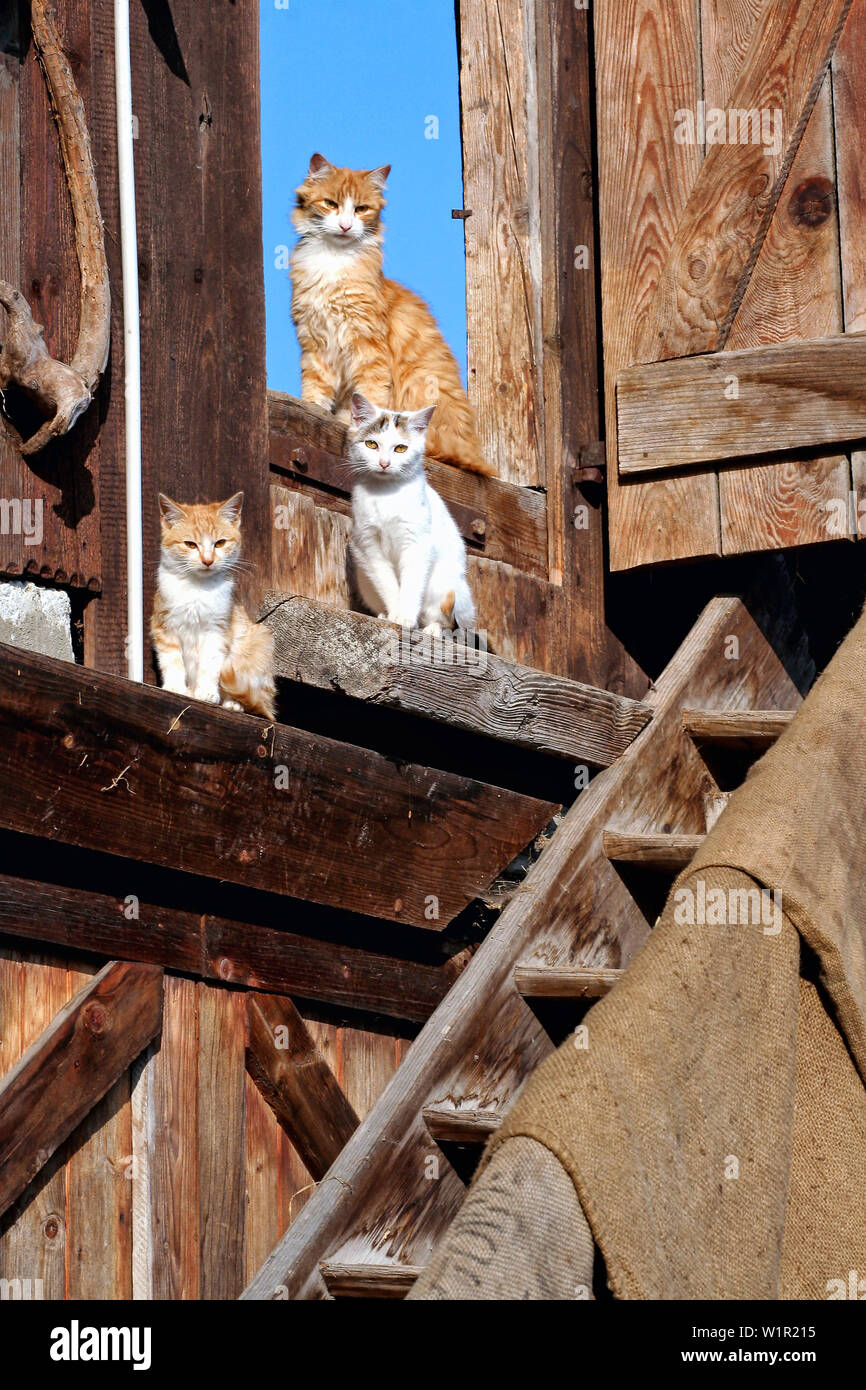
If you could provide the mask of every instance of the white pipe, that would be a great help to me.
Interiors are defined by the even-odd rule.
[[[129,679],[142,682],[144,674],[142,499],[141,438],[141,384],[137,230],[135,201],[129,0],[114,0],[115,72],[123,302],[126,510],[127,574],[127,654]]]

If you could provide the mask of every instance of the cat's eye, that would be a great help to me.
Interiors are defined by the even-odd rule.
[[[370,210],[368,205],[357,205],[355,209],[355,213],[361,214],[365,213]]]
[[[189,548],[198,549],[197,543],[191,540],[187,540],[183,543]]]
[[[404,444],[400,444],[395,446],[393,452],[399,454],[401,454],[407,451],[408,446]]]
[[[338,205],[335,201],[328,199],[322,199],[321,201],[324,206],[329,210],[336,210]]]
[[[225,538],[219,538],[214,543],[214,548],[223,546],[227,543]]]
[[[374,450],[378,450],[378,444],[373,439],[369,439],[365,441],[366,447]]]

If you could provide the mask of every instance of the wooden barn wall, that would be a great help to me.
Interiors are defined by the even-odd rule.
[[[38,1295],[47,1299],[234,1299],[308,1200],[313,1181],[245,1069],[246,994],[167,974],[161,1040],[115,1084],[0,1221],[0,1279],[42,1280]],[[5,1074],[97,967],[68,959],[0,948],[0,1074]],[[403,1038],[310,1018],[308,1028],[359,1117],[365,1116],[398,1066],[409,1044]]]
[[[602,304],[608,456],[611,567],[615,570],[670,560],[777,549],[857,536],[856,526],[840,537],[827,524],[834,508],[862,486],[862,454],[839,448],[659,476],[623,479],[617,472],[616,380],[621,369],[643,359],[641,346],[656,287],[706,152],[696,143],[675,142],[676,110],[695,110],[699,100],[726,109],[758,22],[788,24],[788,7],[769,8],[759,0],[673,0],[663,7],[640,0],[599,7],[596,17],[595,56],[599,120]],[[730,349],[805,341],[863,329],[862,302],[864,293],[862,160],[866,2],[854,0],[829,70],[822,85],[725,344]],[[780,102],[794,82],[791,67],[775,75]],[[819,60],[805,49],[793,60],[806,66]],[[817,216],[808,199],[821,196],[826,212]]]

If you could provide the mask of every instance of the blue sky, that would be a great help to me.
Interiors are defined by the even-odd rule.
[[[295,191],[315,150],[342,166],[370,168],[391,163],[386,212],[385,273],[421,294],[431,306],[465,376],[466,339],[465,270],[462,221],[451,219],[451,209],[463,207],[456,35],[453,0],[260,0],[263,197],[268,386],[299,395],[300,379],[297,340],[290,316],[289,270],[275,266],[280,247],[291,246],[296,238],[289,219]]]

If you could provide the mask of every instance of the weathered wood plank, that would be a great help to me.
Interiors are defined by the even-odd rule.
[[[533,165],[534,119],[533,54],[524,29],[534,17],[531,0],[499,0],[495,7],[472,0],[458,7],[464,203],[472,215],[464,220],[466,256],[468,390],[475,409],[482,449],[498,477],[513,483],[536,484],[545,481],[541,444],[541,396],[535,368],[542,358],[539,337],[539,272],[531,222],[537,172]]]
[[[66,1271],[68,1300],[132,1298],[132,1161],[132,1134],[130,1100],[130,1071],[122,1074],[76,1129],[59,1156],[65,1163],[67,1230]],[[78,967],[69,971],[69,993],[88,985],[97,972],[96,967]]]
[[[436,965],[323,937],[318,923],[304,936],[305,910],[301,903],[280,903],[281,914],[290,916],[295,931],[230,917],[220,917],[149,901],[142,893],[133,907],[138,916],[127,917],[126,894],[92,890],[6,874],[0,876],[0,937],[159,965],[204,979],[268,990],[423,1023],[450,987],[456,973],[448,963]],[[363,931],[363,919],[358,919],[354,931]]]
[[[465,472],[429,459],[425,466],[429,480],[449,506],[470,548],[492,560],[502,560],[539,577],[547,578],[546,502],[543,493],[506,482]],[[285,394],[268,391],[269,455],[273,478],[313,496],[318,504],[349,514],[350,479],[346,465],[346,426],[318,409]]]
[[[547,967],[540,965],[517,965],[514,971],[514,985],[524,998],[559,999],[572,999],[579,1000],[600,998],[609,992],[625,972],[621,969],[609,968],[587,969],[563,967]]]
[[[21,1280],[23,1289],[29,1287],[33,1298],[61,1300],[67,1297],[66,1259],[67,1249],[67,1193],[62,1145],[0,1219],[0,1275],[12,1281]],[[5,1077],[69,1000],[69,984],[65,960],[29,952],[24,956],[3,960],[0,972],[0,1014],[0,1078]]]
[[[651,0],[628,0],[624,3],[600,5],[595,13],[603,331],[610,553],[610,569],[620,570],[677,558],[720,554],[718,486],[714,475],[681,475],[648,483],[619,477],[616,418],[616,381],[621,371],[638,360],[640,339],[658,281],[703,158],[699,144],[676,143],[674,113],[681,108],[694,109],[702,91],[696,0],[667,0],[663,7]]]
[[[317,1182],[323,1176],[357,1127],[359,1120],[328,1065],[317,1048],[302,1018],[289,998],[256,993],[247,997],[249,1038],[246,1055],[247,1069],[288,1134],[302,1161]]]
[[[432,1137],[439,1143],[464,1143],[483,1144],[491,1134],[495,1132],[501,1123],[502,1115],[499,1111],[472,1106],[461,1107],[453,1105],[440,1105],[425,1106],[422,1110],[423,1119]]]
[[[148,1125],[151,1153],[149,1180],[151,1211],[152,1247],[149,1255],[152,1265],[152,1296],[154,1300],[199,1299],[201,1286],[199,1181],[198,1112],[200,1102],[198,1066],[199,1038],[196,982],[167,974],[164,989],[164,1015],[160,1047],[151,1061],[148,1092]]]
[[[603,849],[607,858],[613,862],[634,865],[663,872],[677,872],[689,864],[704,838],[702,834],[636,833],[605,830],[602,836]]]
[[[598,775],[564,819],[561,828],[439,1009],[418,1037],[376,1107],[358,1129],[302,1213],[244,1293],[244,1299],[325,1296],[320,1261],[349,1265],[378,1258],[423,1267],[465,1195],[464,1184],[444,1162],[423,1121],[421,1110],[457,1096],[482,1108],[503,1107],[553,1044],[514,986],[514,966],[616,968],[627,966],[651,928],[616,869],[604,858],[600,835],[615,813],[688,833],[703,830],[706,771],[699,754],[682,732],[682,707],[794,707],[800,697],[780,661],[738,600],[717,600],[711,603],[649,695],[656,715],[618,762]],[[733,673],[723,653],[735,635],[741,657]],[[383,1184],[380,1155],[387,1154],[388,1182]],[[424,1176],[438,1171],[438,1182]]]
[[[724,143],[708,140],[706,156],[692,189],[662,270],[639,345],[638,360],[651,361],[716,350],[724,345],[837,42],[852,0],[830,0],[817,7],[794,0],[778,0],[762,10],[728,101]],[[755,132],[748,113],[767,113],[776,125]],[[737,132],[731,132],[731,112],[737,112]]]
[[[592,766],[607,766],[621,754],[652,716],[649,706],[583,684],[507,661],[486,651],[477,651],[447,635],[437,642],[418,633],[412,637],[367,615],[339,612],[314,601],[271,593],[263,601],[261,615],[274,633],[277,675],[328,690],[337,690],[359,700],[420,715],[457,728]]]
[[[367,1264],[361,1263],[351,1264],[333,1261],[322,1263],[321,1273],[329,1293],[335,1298],[358,1298],[403,1299],[421,1274],[421,1268],[394,1264]]]
[[[263,727],[263,721],[5,647],[0,650],[0,777],[8,790],[0,803],[0,824],[8,828],[338,907],[347,903],[371,915],[440,930],[526,845],[551,816],[553,805],[452,774],[410,765],[397,768],[384,756],[279,725]],[[439,917],[429,919],[429,894],[439,899]]]
[[[862,387],[866,370],[866,333],[862,333],[779,345],[748,348],[639,366],[621,374],[618,395],[622,471],[632,473],[848,441],[866,437],[866,396]],[[725,400],[726,383],[735,377],[740,395]]]
[[[113,962],[104,967],[89,985],[75,995],[0,1084],[0,1211],[4,1211],[87,1113],[157,1033],[161,1024],[162,972],[159,967]]]
[[[245,1149],[244,1060],[246,1037],[246,1001],[242,994],[199,981],[198,988],[198,1096],[198,1197],[200,1213],[200,1299],[235,1300],[244,1286]]]
[[[683,709],[683,725],[691,737],[700,744],[763,751],[774,743],[789,725],[793,716],[791,711],[779,710],[745,710],[739,711]]]

